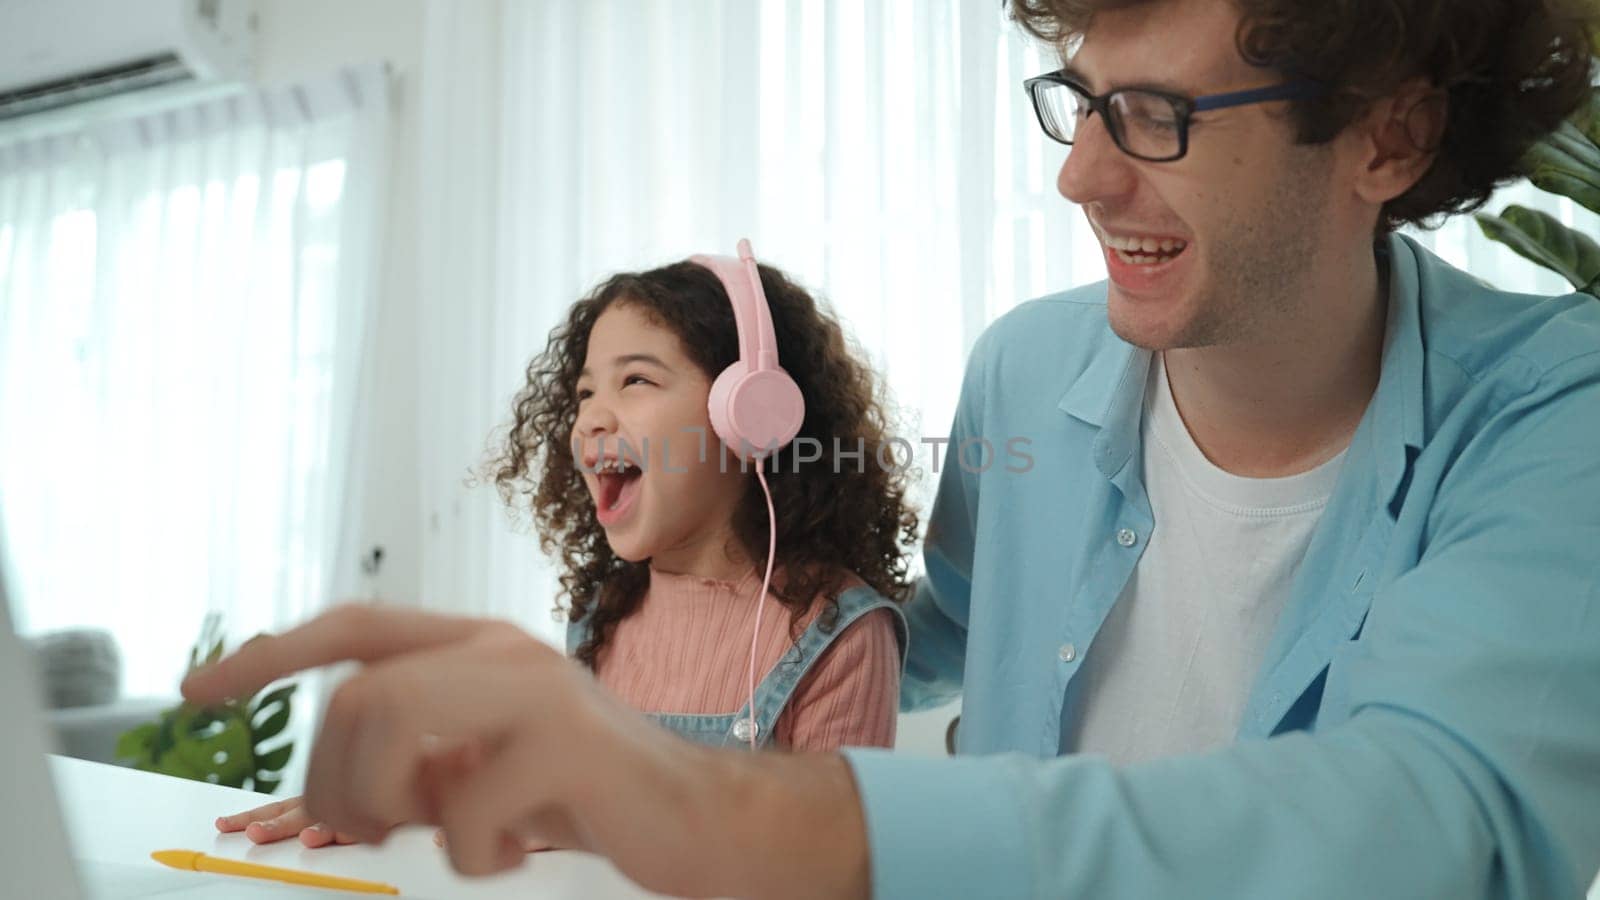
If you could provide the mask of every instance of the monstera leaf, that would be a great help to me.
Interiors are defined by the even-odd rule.
[[[162,712],[157,721],[141,725],[119,736],[115,753],[138,769],[272,794],[281,782],[281,774],[292,754],[292,741],[270,749],[266,746],[281,734],[289,721],[294,684],[279,687],[247,701],[230,701],[217,708],[201,709],[184,703]],[[223,649],[219,616],[207,617],[200,639],[189,655],[189,669],[220,659]]]
[[[1600,92],[1592,91],[1586,103],[1569,118],[1569,122],[1577,128],[1592,143],[1600,146]]]
[[[1521,168],[1533,185],[1544,191],[1568,197],[1590,210],[1600,214],[1600,91],[1591,90],[1588,101],[1554,132],[1533,146],[1522,159]],[[1513,205],[1499,215],[1479,214],[1475,217],[1484,233],[1524,257],[1565,277],[1576,289],[1600,297],[1600,243],[1541,212]]]
[[[1499,217],[1480,213],[1476,218],[1486,236],[1504,244],[1520,255],[1563,276],[1578,290],[1594,293],[1600,288],[1600,244],[1582,233],[1568,227],[1546,213],[1514,205],[1509,207]]]
[[[1542,190],[1569,197],[1592,211],[1600,212],[1600,145],[1573,122],[1561,123],[1557,130],[1533,146],[1523,158],[1521,166],[1531,182]],[[1591,120],[1590,129],[1596,127]]]

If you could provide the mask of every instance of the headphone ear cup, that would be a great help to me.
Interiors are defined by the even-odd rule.
[[[743,361],[735,361],[714,380],[708,398],[708,412],[711,425],[718,438],[731,450],[737,453],[740,443],[739,436],[729,413],[730,406],[729,401],[735,387],[746,374],[747,368]]]
[[[739,458],[752,461],[774,453],[794,439],[804,421],[804,399],[799,387],[785,371],[776,368],[748,373],[743,362],[736,362],[722,373],[713,384],[708,401],[708,411],[712,426],[723,443]]]

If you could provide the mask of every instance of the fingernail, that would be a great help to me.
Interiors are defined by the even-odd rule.
[[[330,834],[332,830],[322,823],[318,823],[308,827],[308,829],[319,834]]]

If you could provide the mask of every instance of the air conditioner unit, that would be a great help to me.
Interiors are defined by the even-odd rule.
[[[255,0],[0,0],[0,119],[8,119],[140,89],[184,80],[249,81],[254,70]]]

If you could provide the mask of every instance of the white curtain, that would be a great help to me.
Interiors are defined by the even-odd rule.
[[[481,457],[491,429],[504,424],[524,367],[572,302],[610,272],[658,265],[698,252],[731,253],[738,238],[750,237],[761,259],[783,267],[830,302],[892,383],[910,435],[942,436],[952,413],[964,354],[993,311],[990,258],[995,226],[995,65],[1002,19],[998,5],[940,0],[878,4],[801,2],[591,3],[437,3],[429,4],[423,74],[421,333],[426,386],[421,401],[424,603],[514,618],[554,641],[561,628],[548,617],[553,573],[525,528],[512,527],[492,490],[463,477]]]
[[[574,299],[610,272],[655,265],[696,252],[731,252],[737,238],[750,237],[759,257],[785,268],[831,303],[889,381],[911,437],[939,437],[949,425],[966,350],[989,321],[1025,299],[1105,277],[1103,257],[1081,214],[1056,193],[1055,176],[1066,150],[1042,136],[1020,86],[1023,78],[1055,68],[1054,57],[1005,20],[1000,3],[965,0],[749,0],[532,2],[434,0],[428,5],[422,91],[421,205],[424,222],[421,308],[425,386],[420,409],[424,515],[423,594],[427,603],[514,618],[555,641],[561,628],[546,615],[552,593],[551,571],[530,534],[510,527],[491,489],[466,480],[493,427],[504,423],[523,368]],[[1421,236],[1447,258],[1500,285],[1525,290],[1561,291],[1563,282],[1483,238],[1469,217]],[[1508,193],[1593,230],[1595,218],[1523,185]]]
[[[0,506],[16,569],[14,612],[24,634],[84,624],[108,629],[119,639],[128,694],[172,696],[206,611],[221,611],[233,639],[296,622],[355,585],[354,562],[338,564],[362,354],[369,326],[385,171],[388,92],[384,70],[374,65],[281,91],[236,90],[42,128],[28,123],[0,133]]]

